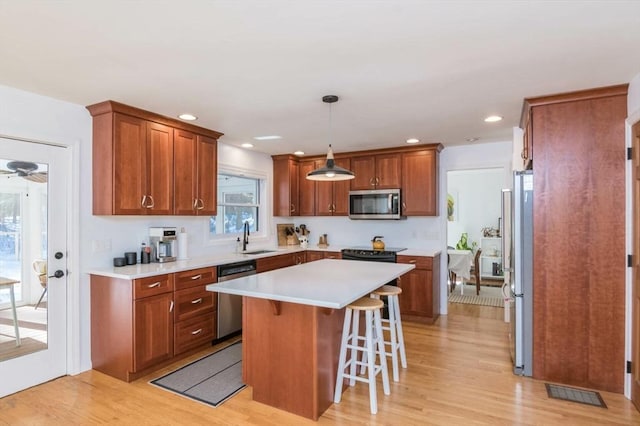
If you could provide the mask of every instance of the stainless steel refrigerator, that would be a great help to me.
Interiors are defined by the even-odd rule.
[[[502,290],[513,299],[510,311],[510,329],[509,336],[512,360],[514,365],[514,373],[519,375],[532,376],[533,326],[533,170],[514,172],[513,189],[503,189],[502,206],[502,245],[503,266],[505,283]]]

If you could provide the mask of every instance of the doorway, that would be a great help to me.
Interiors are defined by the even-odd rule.
[[[501,291],[502,282],[500,225],[501,217],[501,198],[502,190],[505,186],[505,167],[490,167],[447,171],[447,245],[450,250],[448,257],[456,274],[449,274],[448,287],[448,311],[463,309],[458,305],[473,304],[497,308],[504,306]],[[480,293],[476,294],[475,273],[480,277]],[[475,262],[477,253],[478,266],[476,271]],[[501,316],[497,313],[492,315]]]
[[[66,327],[67,307],[67,225],[70,163],[68,149],[62,147],[5,138],[0,138],[0,246],[0,378],[0,397],[66,374],[67,366],[67,331]]]

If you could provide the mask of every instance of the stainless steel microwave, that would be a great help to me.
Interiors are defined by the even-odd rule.
[[[349,192],[349,219],[401,219],[401,194],[400,189],[386,189],[382,190],[361,190]]]

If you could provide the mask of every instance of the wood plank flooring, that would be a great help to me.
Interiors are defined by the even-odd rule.
[[[317,424],[362,425],[374,424],[395,425],[583,425],[587,424],[610,425],[640,424],[640,414],[623,395],[601,392],[608,409],[551,399],[547,397],[543,382],[512,375],[502,309],[469,305],[449,304],[449,315],[441,317],[435,325],[426,325],[404,322],[404,330],[407,347],[408,369],[401,371],[399,383],[391,382],[391,396],[384,396],[379,387],[378,400],[379,410],[377,415],[369,414],[368,388],[360,383],[345,392],[341,403],[332,405],[319,420]],[[59,379],[0,399],[0,425],[93,425],[97,424],[150,425],[311,425],[315,422],[251,401],[251,389],[247,388],[217,408],[198,403],[149,385],[148,381],[190,361],[184,361],[129,384],[94,371]],[[189,359],[200,358],[203,352]]]

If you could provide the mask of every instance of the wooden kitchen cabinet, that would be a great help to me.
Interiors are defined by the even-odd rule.
[[[106,101],[95,105],[87,106],[93,118],[93,215],[175,215],[174,196],[174,169],[180,180],[184,173],[200,166],[215,164],[215,145],[208,145],[202,155],[203,164],[197,165],[181,157],[185,154],[182,144],[178,147],[179,163],[174,163],[175,134],[181,135],[181,142],[188,138],[186,133],[178,133],[182,131],[190,132],[202,141],[215,141],[223,134],[112,101]],[[216,194],[217,178],[213,172],[213,189],[211,182],[203,180],[202,192],[208,198]],[[186,191],[180,181],[180,197]],[[215,211],[215,198],[213,198],[213,211]],[[206,172],[202,174],[203,179],[207,179]],[[180,209],[184,208],[181,197]]]
[[[303,160],[299,162],[299,173],[298,177],[299,181],[298,185],[299,191],[299,200],[298,198],[299,209],[298,216],[312,216],[316,215],[316,187],[317,189],[316,181],[306,179],[307,174],[317,168],[317,160]]]
[[[440,254],[433,257],[414,256],[402,255],[397,255],[397,263],[415,264],[416,268],[398,278],[398,286],[403,290],[399,297],[401,314],[403,319],[431,324],[435,322],[440,314],[439,306],[440,300],[440,272]]]
[[[174,144],[174,154],[175,184],[174,188],[175,198],[175,215],[184,215],[216,216],[217,208],[217,143],[216,139],[177,129],[175,133]]]
[[[206,291],[206,285],[217,282],[216,267],[209,267],[170,274],[166,274],[130,280],[91,275],[91,355],[93,368],[104,373],[125,381],[132,381],[179,358],[186,356],[210,344],[215,338],[215,327],[217,304],[215,293]]]
[[[627,84],[562,94],[525,99],[521,124],[527,123],[525,132],[529,137],[527,158],[532,161],[535,149],[535,163],[533,185],[533,377],[537,379],[620,393],[624,391],[625,365],[625,284],[627,253],[625,243],[625,170],[626,166],[625,121],[627,114]]]
[[[309,262],[324,259],[341,259],[341,252],[335,252],[323,250],[307,250],[305,253],[306,262]]]
[[[258,273],[265,272],[298,264],[305,263],[306,260],[305,251],[290,253],[260,258],[256,259],[256,272]]]
[[[291,155],[273,156],[273,216],[294,216],[299,215],[299,166],[298,159]]]
[[[392,189],[401,187],[401,157],[399,153],[386,153],[377,155],[355,156],[351,158],[351,169],[356,177],[350,181],[350,190],[356,190],[379,189]]]
[[[438,150],[421,150],[419,151],[406,152],[402,154],[402,216],[438,216],[439,211],[438,206],[438,189],[439,185],[438,178]]]
[[[350,180],[327,182],[320,181],[316,182],[316,212],[316,216],[348,216],[349,200]],[[340,158],[336,157],[334,160],[336,165],[349,170],[351,167],[351,162],[349,158]],[[321,167],[327,162],[324,160],[317,160],[316,167]]]

